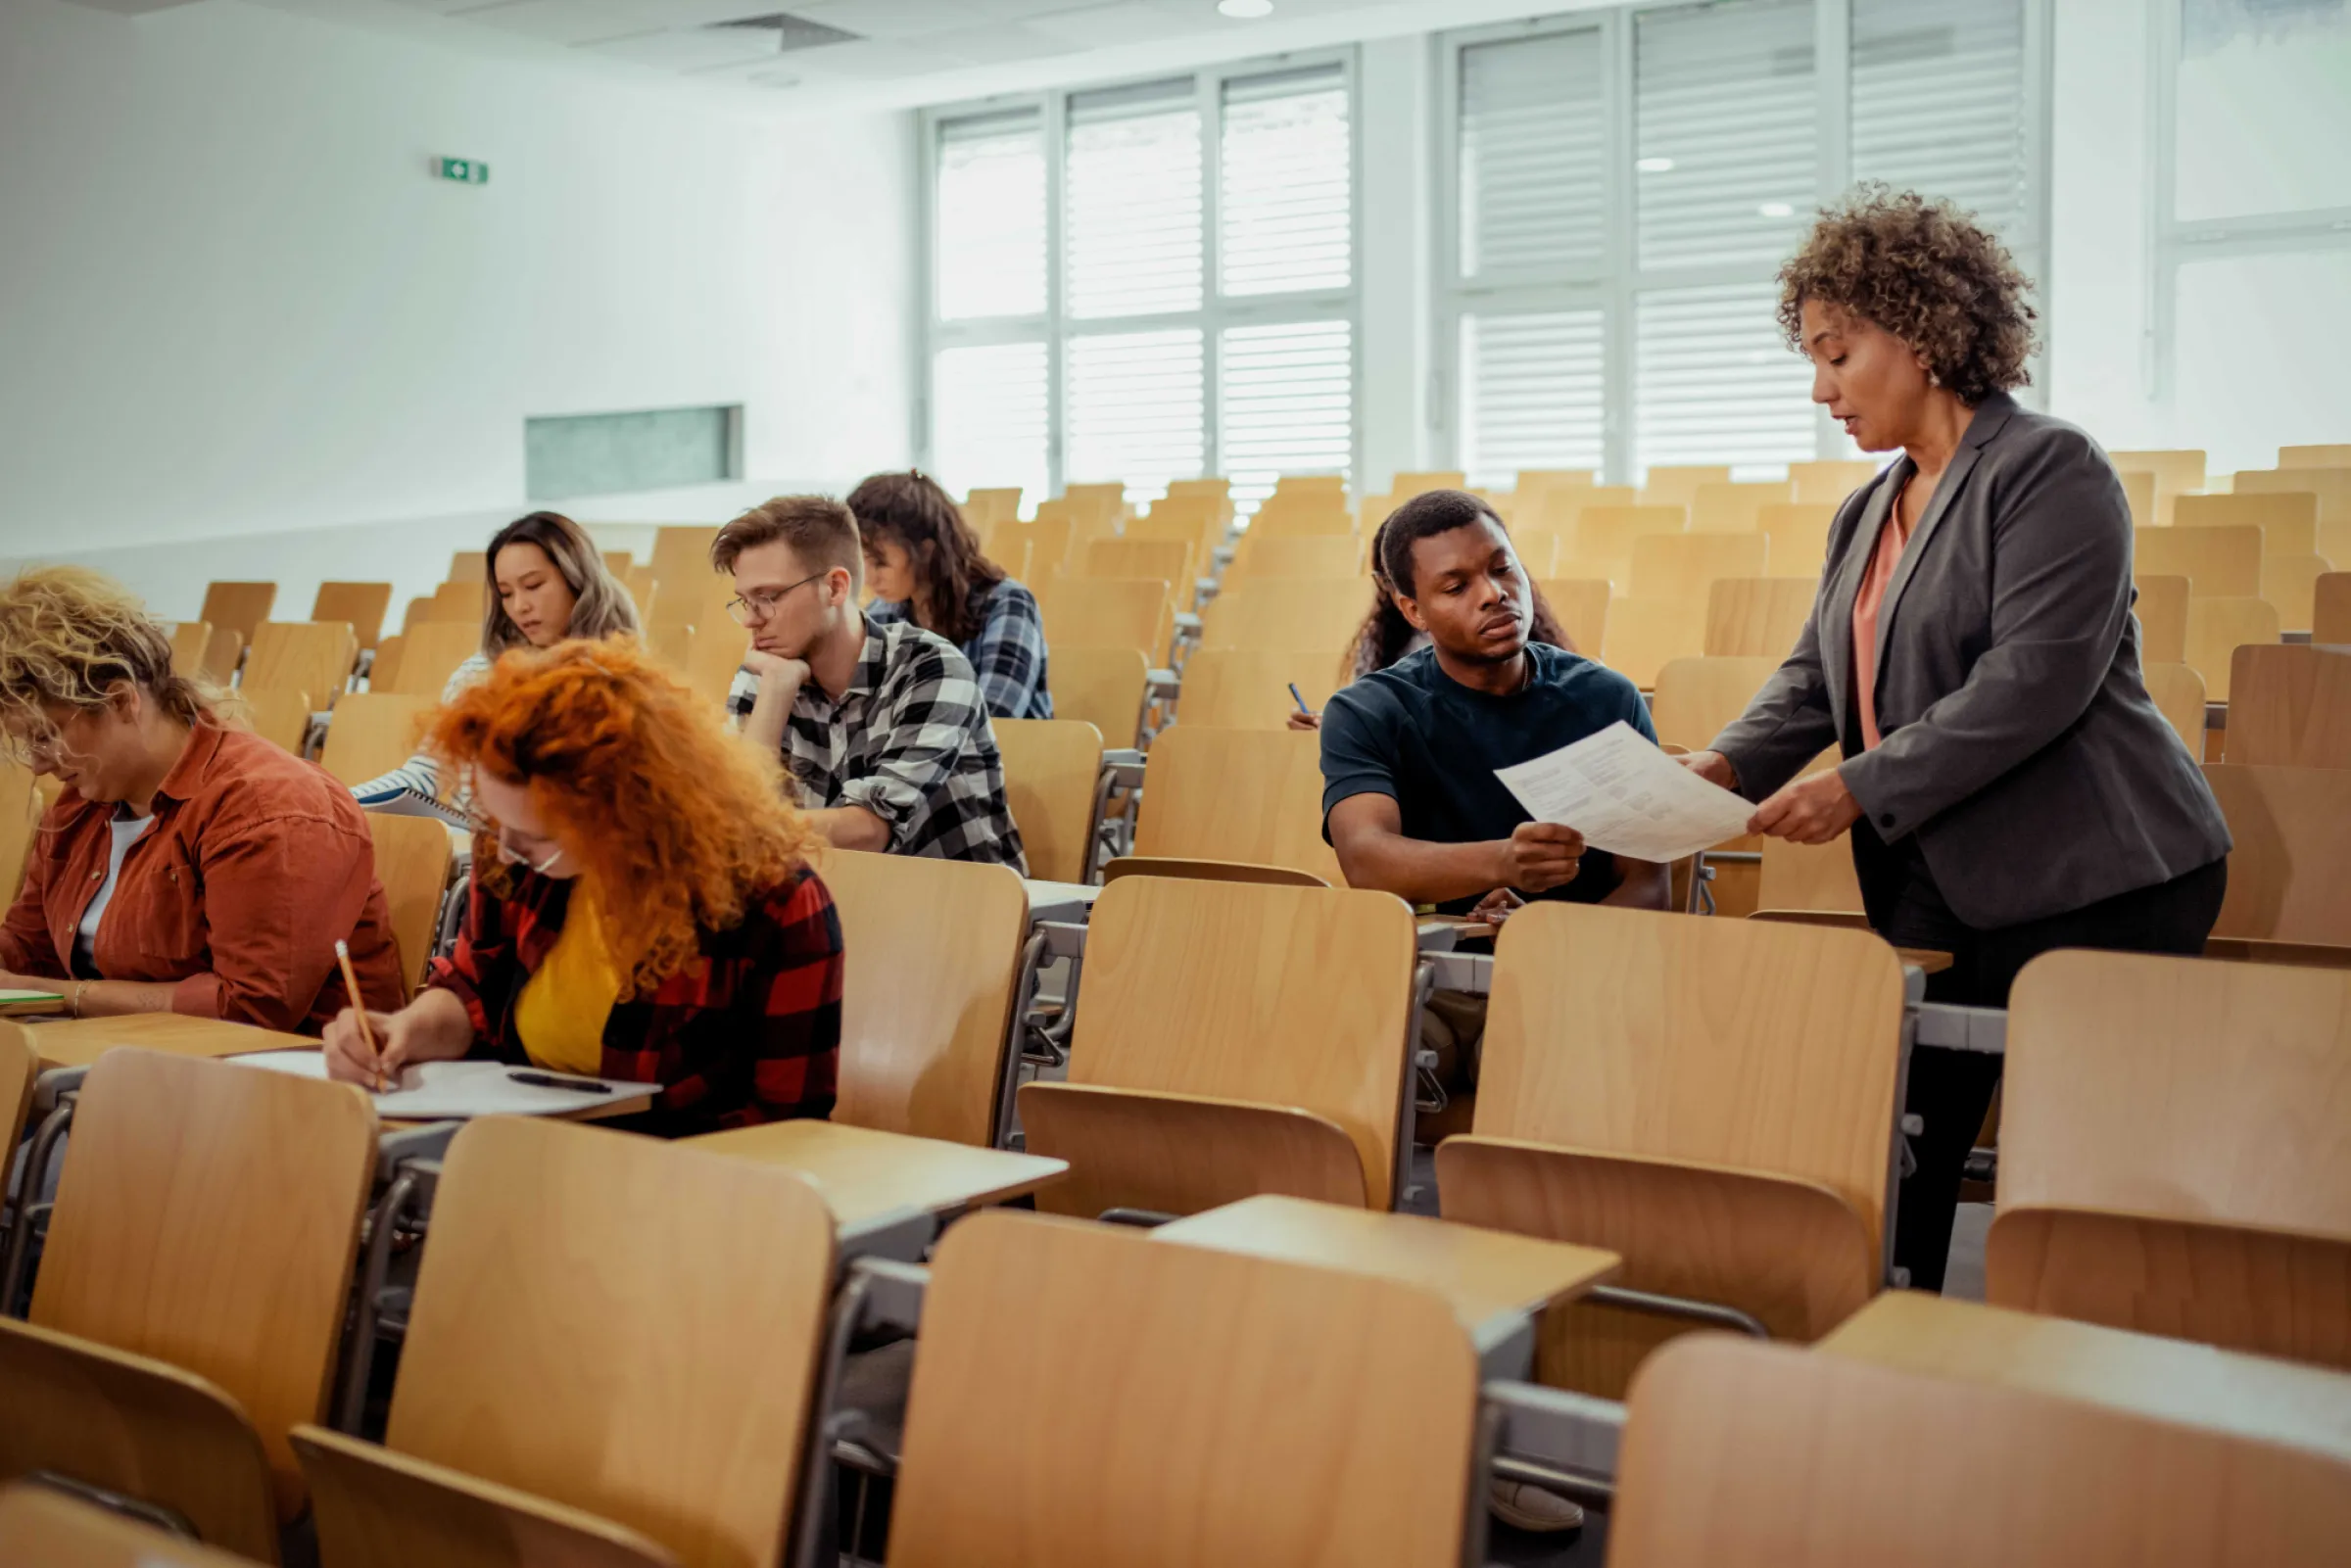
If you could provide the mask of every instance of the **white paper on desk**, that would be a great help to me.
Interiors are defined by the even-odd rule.
[[[497,1062],[460,1060],[420,1063],[407,1068],[399,1074],[399,1087],[372,1096],[375,1112],[385,1118],[421,1120],[465,1118],[494,1115],[563,1115],[640,1100],[656,1089],[648,1084],[598,1079],[610,1087],[610,1093],[550,1088],[514,1082],[508,1074],[521,1069]],[[327,1076],[321,1050],[283,1050],[249,1053],[223,1059],[237,1064],[312,1078]]]
[[[1675,860],[1743,834],[1754,809],[1742,798],[1692,774],[1622,720],[1603,731],[1539,758],[1496,772],[1534,820],[1577,829],[1591,847],[1654,863]]]

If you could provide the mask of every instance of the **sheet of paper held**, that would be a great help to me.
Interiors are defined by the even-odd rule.
[[[1534,820],[1575,828],[1592,847],[1646,861],[1669,862],[1743,834],[1754,809],[1742,798],[1696,776],[1621,720],[1604,731],[1536,759],[1496,772]]]

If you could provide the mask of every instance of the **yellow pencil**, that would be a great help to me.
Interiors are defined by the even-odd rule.
[[[362,1037],[377,1065],[374,1079],[374,1091],[381,1094],[386,1086],[381,1068],[381,1053],[372,1031],[365,1006],[345,941],[339,940],[335,944],[335,953]]]

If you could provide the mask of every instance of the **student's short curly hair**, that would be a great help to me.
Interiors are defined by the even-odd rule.
[[[1839,206],[1823,210],[1803,244],[1779,271],[1778,321],[1791,346],[1802,352],[1800,312],[1806,299],[1843,308],[1898,336],[1920,356],[1939,382],[1971,406],[1993,393],[2028,384],[2037,314],[2027,298],[2032,285],[2001,242],[1967,214],[1945,201],[1872,183],[1859,186]]]

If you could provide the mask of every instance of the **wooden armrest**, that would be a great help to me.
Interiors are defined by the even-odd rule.
[[[184,1519],[206,1543],[267,1563],[278,1559],[278,1522],[298,1511],[302,1490],[296,1473],[273,1474],[264,1442],[238,1403],[212,1382],[176,1366],[22,1321],[0,1319],[0,1478],[39,1469],[167,1508]]]
[[[1331,1120],[1301,1110],[1191,1095],[1034,1081],[1019,1089],[1019,1110],[1030,1152],[1068,1161],[1070,1178],[1037,1193],[1039,1209],[1090,1218],[1122,1206],[1186,1215],[1267,1192],[1365,1208],[1369,1192],[1361,1157],[1349,1135]]]
[[[345,1568],[402,1568],[408,1564],[451,1563],[475,1568],[675,1568],[679,1560],[666,1547],[633,1531],[591,1513],[307,1423],[294,1429],[290,1439],[311,1486],[321,1560]]]
[[[2203,955],[2209,959],[2239,962],[2342,969],[2351,967],[2351,946],[2246,938],[2214,937],[2207,940]]]
[[[2103,1211],[2011,1206],[1996,1212],[1986,1246],[1987,1299],[1991,1304],[2236,1350],[2351,1370],[2351,1238],[2314,1236]]]
[[[1438,1147],[1435,1165],[1446,1218],[1603,1249],[1622,1255],[1623,1268],[1610,1284],[1736,1307],[1759,1319],[1773,1336],[1808,1344],[1868,1301],[1882,1274],[1877,1243],[1858,1212],[1827,1186],[1770,1173],[1479,1137],[1455,1137]],[[1612,1307],[1579,1306],[1550,1314],[1538,1365],[1542,1380],[1616,1398],[1647,1352],[1691,1325]]]

